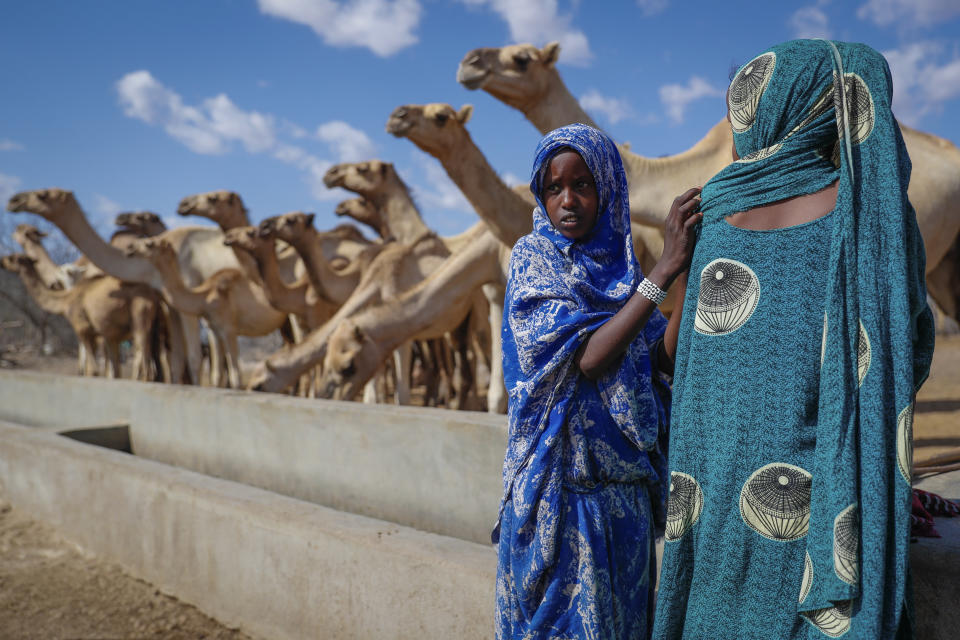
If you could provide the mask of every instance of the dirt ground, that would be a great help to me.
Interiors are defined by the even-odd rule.
[[[57,535],[55,531],[10,507],[0,493],[0,638],[35,639],[120,639],[161,638],[167,639],[246,638],[238,631],[225,627],[193,607],[161,593],[149,584],[127,575],[117,566],[98,560]],[[914,427],[915,465],[952,451],[960,451],[960,336],[939,336],[931,375],[918,397]],[[43,357],[33,353],[21,353],[15,358],[16,366],[54,373],[75,373],[76,360],[69,357]]]
[[[0,638],[23,640],[98,640],[169,639],[176,640],[221,639],[237,640],[248,638],[243,633],[220,624],[194,607],[162,594],[149,584],[126,574],[117,566],[98,559],[58,536],[54,530],[13,509],[0,494]]]

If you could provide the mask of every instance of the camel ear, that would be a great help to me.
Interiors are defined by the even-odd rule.
[[[40,239],[48,237],[48,233],[42,231],[38,229],[33,229],[31,235],[35,235],[35,238]]]
[[[540,52],[541,62],[546,66],[553,66],[556,62],[558,58],[560,47],[559,42],[553,41],[544,46]]]
[[[236,193],[232,192],[231,191],[228,197],[228,202],[231,206],[236,204],[238,198]]]
[[[457,113],[457,119],[461,125],[466,124],[470,119],[472,115],[473,109],[472,105],[466,104],[468,105],[463,105]]]
[[[306,216],[306,222],[308,226],[312,226],[314,222],[315,214],[316,213],[308,213]]]
[[[211,193],[208,197],[208,201],[212,203],[217,203],[219,200],[219,194],[215,193]]]
[[[354,338],[359,342],[363,342],[364,333],[358,325],[354,325],[353,330]]]

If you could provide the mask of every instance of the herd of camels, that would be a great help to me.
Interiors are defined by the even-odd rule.
[[[38,214],[60,228],[84,256],[75,263],[57,266],[43,249],[41,232],[24,223],[13,235],[25,252],[3,257],[0,266],[17,273],[42,309],[66,316],[78,337],[81,372],[96,375],[98,345],[103,344],[105,375],[119,376],[120,342],[131,339],[135,378],[197,383],[201,372],[201,318],[211,332],[209,384],[241,388],[237,337],[282,333],[285,346],[257,364],[245,382],[246,388],[273,392],[294,391],[321,398],[386,400],[385,388],[399,405],[410,403],[413,361],[428,381],[425,401],[463,409],[480,408],[484,394],[488,412],[506,411],[499,344],[506,273],[512,244],[531,230],[533,199],[527,188],[509,188],[490,165],[465,128],[473,110],[439,103],[396,107],[387,121],[386,129],[438,159],[481,219],[462,234],[443,238],[427,227],[393,165],[379,160],[335,165],[324,176],[327,187],[341,187],[360,196],[340,203],[335,212],[372,228],[378,239],[370,241],[351,223],[324,232],[313,228],[313,214],[294,212],[265,219],[259,226],[251,226],[240,195],[224,190],[183,198],[177,213],[205,217],[217,224],[166,229],[157,215],[144,212],[118,215],[118,230],[108,243],[93,230],[71,192],[54,188],[17,193],[8,202],[9,211]],[[960,150],[948,140],[901,126],[914,167],[909,192],[926,246],[928,291],[945,315],[960,320]],[[482,89],[522,113],[542,133],[575,121],[597,126],[566,87],[555,66],[560,46],[555,42],[540,48],[527,44],[471,50],[460,63],[456,79],[468,89]],[[731,131],[724,119],[693,147],[677,155],[648,159],[620,146],[629,183],[635,246],[643,268],[648,271],[663,250],[662,223],[675,195],[704,182],[731,161]]]

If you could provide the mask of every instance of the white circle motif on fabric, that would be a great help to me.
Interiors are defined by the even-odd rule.
[[[838,577],[848,584],[855,585],[859,578],[859,547],[860,529],[859,512],[856,504],[852,504],[845,509],[835,518],[834,527],[834,570]]]
[[[727,259],[717,259],[708,264],[702,271],[694,327],[697,332],[707,335],[721,335],[730,333],[741,327],[752,315],[758,303],[760,292],[759,280],[750,268],[739,262]]]
[[[824,634],[834,638],[842,636],[850,630],[852,610],[852,601],[842,601],[831,607],[800,613],[806,620]]]
[[[914,406],[912,402],[899,413],[897,424],[897,457],[898,467],[901,475],[909,485],[912,481],[913,451],[913,430]]]
[[[776,55],[772,52],[767,52],[753,59],[740,70],[734,78],[728,90],[728,106],[731,125],[734,132],[739,133],[747,131],[754,123],[759,101],[770,80],[776,64]]]
[[[756,470],[744,484],[741,493],[739,503],[741,517],[748,526],[761,535],[772,540],[787,542],[798,539],[807,534],[810,514],[810,502],[812,475],[800,467],[784,463],[773,463]],[[786,479],[787,483],[781,482],[782,478]]]
[[[813,564],[809,552],[805,552],[804,568],[798,602],[801,603],[805,600],[811,589],[813,580]]]
[[[862,385],[863,381],[869,370],[872,356],[869,336],[861,321],[860,325],[857,344],[857,357],[858,379],[858,385]]]
[[[670,491],[668,500],[666,522],[664,538],[668,542],[675,541],[679,539],[690,529],[700,516],[704,502],[703,493],[697,481],[690,475],[674,471],[671,475]]]

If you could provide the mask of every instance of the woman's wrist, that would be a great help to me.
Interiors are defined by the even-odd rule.
[[[673,282],[682,270],[675,268],[661,260],[655,266],[646,277],[661,289],[667,291]]]

